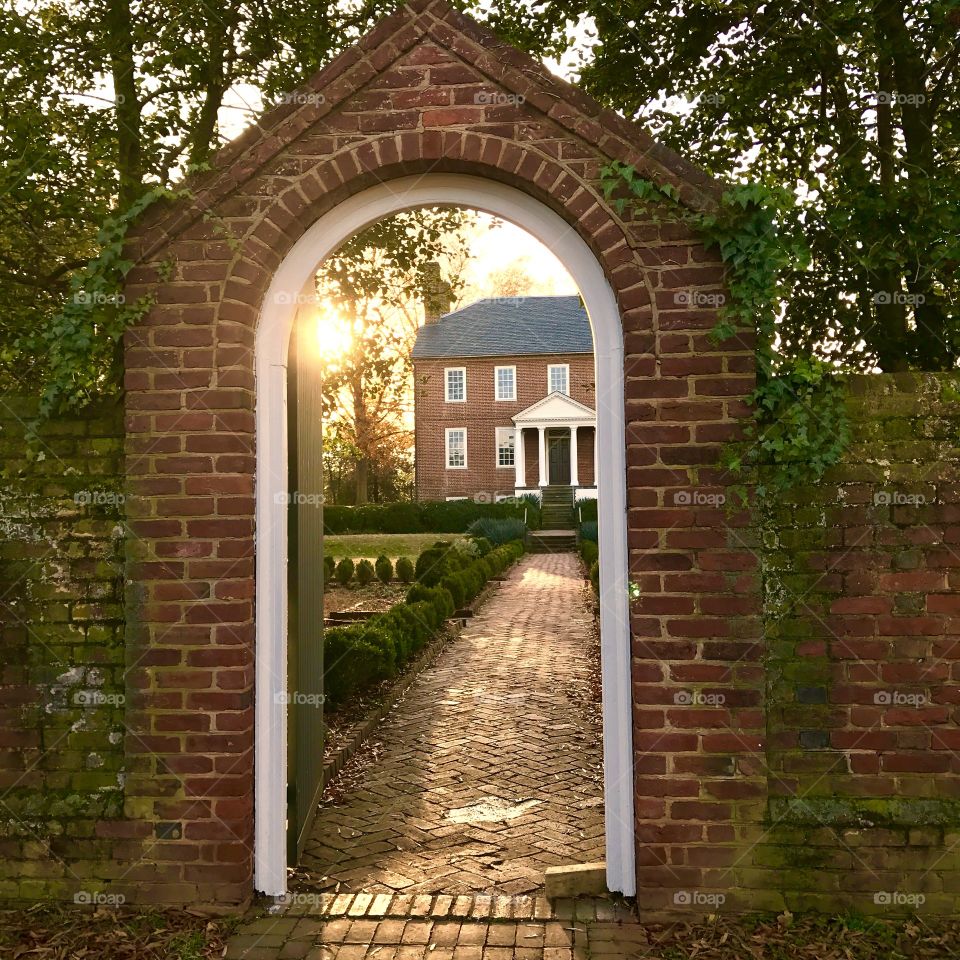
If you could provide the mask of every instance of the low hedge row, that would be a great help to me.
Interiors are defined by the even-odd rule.
[[[343,587],[355,579],[363,586],[367,585],[376,579],[385,584],[391,582],[394,578],[403,583],[411,583],[414,577],[414,563],[409,557],[399,557],[395,565],[386,555],[381,555],[372,563],[367,559],[355,561],[350,558],[342,558],[338,561],[330,556],[324,556],[324,587],[335,580]]]
[[[442,554],[452,554],[441,558],[442,575],[429,585],[420,579],[408,592],[405,602],[394,605],[389,611],[361,623],[326,629],[324,635],[324,687],[326,702],[335,706],[366,687],[394,676],[424,645],[457,608],[475,597],[490,578],[500,573],[524,553],[523,543],[513,542],[480,555],[485,548],[483,544],[473,544],[473,551],[450,544],[439,545]]]
[[[540,508],[536,499],[523,499],[493,503],[468,500],[407,502],[385,504],[369,504],[358,506],[329,505],[324,507],[324,527],[327,534],[376,533],[463,533],[472,522],[481,518],[526,518],[532,528],[539,528]]]

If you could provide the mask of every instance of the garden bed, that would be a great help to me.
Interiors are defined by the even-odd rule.
[[[403,601],[411,585],[397,581],[386,584],[377,581],[364,586],[354,583],[344,587],[334,582],[327,585],[324,589],[324,614],[360,611],[385,612],[397,603]]]

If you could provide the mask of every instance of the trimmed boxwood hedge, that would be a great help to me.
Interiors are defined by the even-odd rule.
[[[324,686],[326,702],[335,706],[367,687],[393,676],[422,648],[437,629],[452,616],[456,608],[475,599],[489,579],[503,571],[523,554],[524,546],[519,540],[491,550],[485,557],[470,553],[471,545],[464,548],[447,543],[430,549],[435,551],[433,562],[429,569],[432,585],[419,579],[408,591],[405,602],[394,605],[390,610],[361,623],[327,629],[324,633]]]
[[[540,528],[540,508],[536,499],[520,499],[495,503],[479,503],[472,500],[406,502],[386,504],[367,504],[358,506],[329,505],[324,507],[324,529],[327,534],[375,533],[462,533],[475,520],[486,517],[526,519],[530,528]]]

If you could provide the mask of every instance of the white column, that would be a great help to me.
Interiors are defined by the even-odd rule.
[[[579,486],[578,469],[578,452],[577,429],[577,425],[570,425],[570,479],[571,485],[575,488]]]
[[[595,423],[594,428],[594,439],[593,462],[593,484],[599,492],[598,473],[598,444],[597,446],[598,431]]]
[[[545,426],[538,426],[538,461],[539,472],[538,485],[542,487],[546,486],[548,482],[547,477],[546,443],[545,440]]]
[[[519,489],[526,486],[525,471],[525,452],[522,427],[515,428],[515,488]]]

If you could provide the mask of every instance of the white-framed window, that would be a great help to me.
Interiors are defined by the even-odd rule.
[[[467,394],[467,375],[465,367],[458,367],[454,368],[445,368],[445,400],[448,402],[465,402]]]
[[[512,401],[516,400],[516,366],[496,366],[494,370],[495,400],[500,401]]]
[[[446,446],[446,464],[448,469],[465,469],[467,465],[467,432],[465,428],[446,428],[445,432]]]
[[[569,364],[550,364],[547,371],[548,375],[548,393],[558,392],[569,396]]]
[[[515,467],[515,429],[511,427],[497,427],[496,432],[497,467]]]

